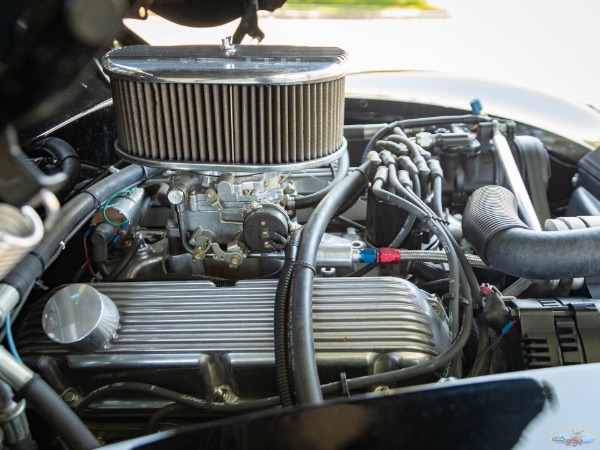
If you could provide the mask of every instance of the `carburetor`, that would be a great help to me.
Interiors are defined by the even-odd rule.
[[[341,49],[332,47],[258,46],[233,45],[227,37],[221,45],[197,46],[131,46],[113,50],[103,58],[103,69],[110,78],[117,128],[116,152],[125,160],[145,166],[175,170],[167,196],[173,212],[167,227],[170,271],[206,275],[203,267],[212,266],[208,272],[224,275],[220,267],[238,268],[250,252],[265,254],[283,249],[294,226],[285,207],[287,202],[280,184],[279,174],[319,167],[333,162],[346,152],[347,146],[343,136],[345,77],[348,54]],[[263,261],[256,264],[258,274],[269,264]]]
[[[172,259],[182,254],[189,261],[187,254],[191,255],[191,262],[197,263],[209,257],[227,264],[232,268],[236,268],[242,263],[249,252],[269,253],[281,250],[287,243],[289,235],[295,228],[296,224],[290,218],[285,208],[288,198],[280,187],[280,173],[239,174],[227,173],[200,173],[185,171],[176,171],[170,181],[170,188],[167,195],[174,214],[167,224],[167,235],[169,239],[169,253]]]

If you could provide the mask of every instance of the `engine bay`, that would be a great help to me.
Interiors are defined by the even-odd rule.
[[[2,377],[14,389],[37,373],[103,444],[254,411],[317,404],[343,396],[384,393],[402,387],[523,370],[600,362],[600,300],[596,300],[600,223],[594,209],[596,182],[592,151],[577,164],[543,133],[501,117],[489,117],[475,101],[470,114],[429,116],[418,114],[378,123],[384,117],[344,99],[346,53],[342,49],[275,46],[242,46],[225,39],[220,46],[124,47],[110,51],[102,60],[102,72],[109,78],[112,97],[105,110],[89,113],[106,128],[110,164],[102,152],[82,152],[66,135],[83,136],[87,118],[67,123],[57,132],[36,137],[23,146],[24,155],[47,177],[65,174],[69,184],[58,193],[61,209],[43,214],[6,206],[6,218],[13,217],[10,232],[32,240],[26,244],[0,237],[0,247],[14,257],[0,272],[0,310],[10,346],[24,364],[3,368]]]

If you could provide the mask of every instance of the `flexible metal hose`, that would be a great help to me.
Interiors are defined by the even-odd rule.
[[[402,250],[401,255],[403,261],[414,261],[431,262],[444,263],[448,261],[446,253],[442,251],[424,250]],[[466,259],[472,267],[481,268],[490,268],[478,256],[466,254]]]

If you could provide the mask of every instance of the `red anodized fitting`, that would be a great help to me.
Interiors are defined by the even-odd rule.
[[[401,258],[400,250],[393,248],[379,248],[377,252],[377,261],[384,264],[390,264],[399,263]]]

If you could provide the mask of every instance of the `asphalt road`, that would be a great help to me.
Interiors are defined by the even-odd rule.
[[[290,18],[290,14],[272,15],[260,18],[260,26],[266,34],[263,44],[283,44],[320,46],[340,46],[351,54],[350,71],[379,70],[431,70],[465,74],[529,87],[600,107],[600,40],[597,29],[600,18],[600,2],[596,0],[571,0],[567,2],[554,0],[430,0],[430,3],[446,11],[433,17],[407,18],[372,17],[368,19],[356,19],[325,17],[309,18]],[[238,21],[214,28],[197,29],[178,26],[151,15],[147,21],[128,21],[129,25],[153,44],[159,45],[219,43],[221,38],[233,34]]]

